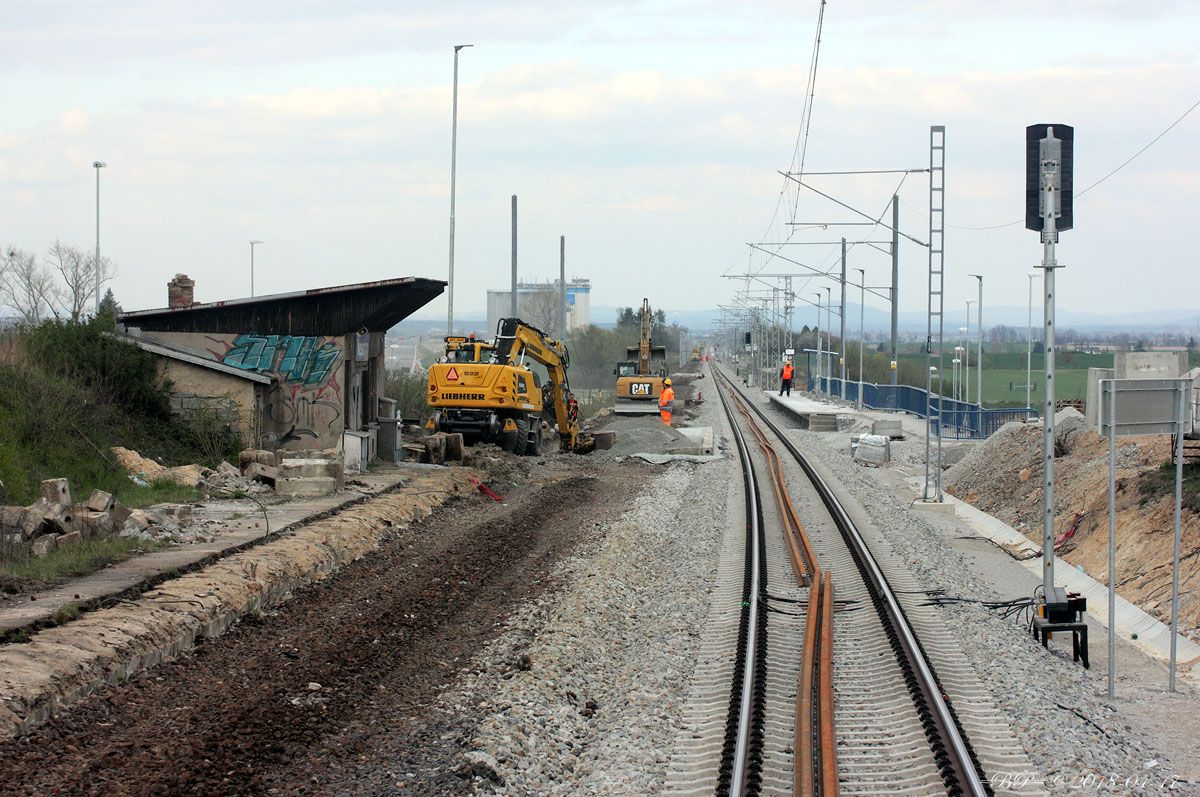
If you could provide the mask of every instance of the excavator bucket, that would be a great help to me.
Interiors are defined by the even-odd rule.
[[[657,415],[659,412],[657,401],[625,399],[617,399],[614,404],[614,414],[621,415]]]

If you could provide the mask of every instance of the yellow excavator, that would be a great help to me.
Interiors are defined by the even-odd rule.
[[[561,450],[585,454],[597,448],[611,448],[615,433],[586,433],[581,430],[578,406],[570,391],[567,375],[569,355],[565,345],[517,318],[506,318],[499,321],[496,338],[491,343],[448,336],[445,358],[429,368],[427,405],[433,412],[430,425],[434,431],[462,432],[465,443],[492,442],[513,453],[535,455],[541,451],[543,411],[553,417]],[[526,360],[543,365],[549,378],[544,386],[536,373],[526,364]]]
[[[658,401],[664,386],[663,381],[668,375],[666,367],[667,353],[666,347],[652,345],[652,314],[648,299],[644,298],[640,313],[640,338],[638,347],[629,347],[626,352],[627,360],[619,362],[613,372],[617,376],[614,409],[615,414],[634,415],[659,413]]]

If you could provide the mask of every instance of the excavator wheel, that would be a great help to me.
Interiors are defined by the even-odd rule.
[[[516,419],[517,429],[515,433],[515,438],[511,452],[519,456],[523,455],[526,451],[529,432],[529,419],[525,417]]]
[[[529,420],[529,431],[527,437],[527,442],[524,454],[527,456],[539,456],[541,452],[542,432],[541,424],[537,417]]]
[[[511,453],[516,453],[516,447],[521,434],[519,423],[518,428],[510,432],[503,431],[503,428],[497,435],[496,442],[502,450]]]

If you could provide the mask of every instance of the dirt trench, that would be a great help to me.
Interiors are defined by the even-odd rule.
[[[561,480],[517,490],[501,505],[480,496],[459,500],[398,534],[374,554],[302,592],[272,615],[240,622],[223,638],[200,645],[192,654],[102,692],[23,737],[0,744],[0,794],[62,794],[129,795],[167,794],[362,793],[443,794],[461,792],[472,772],[463,768],[461,744],[474,720],[470,706],[451,721],[426,707],[480,646],[496,635],[509,611],[548,588],[549,569],[579,543],[592,523],[620,511],[648,476],[639,467],[585,466]],[[375,752],[390,750],[388,760],[373,761]]]

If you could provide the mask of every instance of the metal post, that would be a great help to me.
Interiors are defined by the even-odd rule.
[[[255,297],[255,246],[264,242],[260,240],[249,240],[250,248],[250,296]]]
[[[846,238],[841,238],[841,272],[840,279],[841,291],[840,314],[840,377],[841,383],[839,392],[841,400],[845,401],[846,363],[846,277],[847,259]]]
[[[1178,617],[1179,578],[1179,568],[1181,541],[1181,522],[1183,450],[1184,431],[1187,419],[1186,388],[1184,382],[1180,381],[1177,385],[1178,395],[1178,412],[1176,428],[1175,453],[1176,467],[1175,482],[1174,524],[1171,603],[1169,681],[1169,691],[1176,692]]]
[[[518,288],[518,240],[517,236],[518,222],[518,206],[517,195],[513,194],[511,198],[511,286],[510,317],[518,318],[517,286]]]
[[[96,238],[94,268],[95,292],[95,315],[99,315],[101,296],[100,224],[100,169],[106,167],[106,162],[94,161],[93,165],[96,173]]]
[[[891,385],[898,385],[898,368],[890,368],[890,362],[897,362],[898,318],[898,284],[899,262],[898,258],[899,244],[899,204],[898,195],[894,195],[892,199],[892,243],[891,247],[892,269],[890,298],[891,302],[891,325],[889,373]]]
[[[1043,597],[1048,600],[1054,586],[1055,491],[1054,472],[1055,412],[1055,275],[1056,261],[1055,256],[1056,228],[1054,184],[1058,175],[1056,171],[1047,174],[1044,192],[1044,228],[1042,232],[1044,251],[1042,266],[1044,270],[1044,367],[1043,440]]]
[[[1026,407],[1031,409],[1031,363],[1032,341],[1032,282],[1035,274],[1028,274],[1029,290],[1029,297],[1027,327],[1027,372],[1026,395]]]
[[[821,329],[822,325],[821,310],[821,292],[816,292],[817,302],[816,349],[817,347],[816,368],[816,377],[813,391],[819,394],[821,391],[821,376],[823,371],[822,360],[822,352]]]
[[[942,434],[942,380],[944,324],[944,274],[945,126],[937,125],[930,128],[928,273],[927,352],[927,383],[925,480],[923,500],[940,502],[944,499],[941,486]],[[936,434],[936,452],[933,440],[935,428],[933,405],[934,377],[936,372],[938,388]],[[895,302],[896,290],[894,281],[892,298]],[[935,342],[937,366],[934,365]]]
[[[864,318],[865,310],[865,269],[856,269],[860,274],[860,323],[858,377],[858,409],[860,412],[863,408],[863,350],[865,346]]]
[[[1116,583],[1115,570],[1115,461],[1116,385],[1115,381],[1109,380],[1107,386],[1108,390],[1109,458],[1109,528],[1108,597],[1108,697],[1115,697],[1115,635],[1116,631],[1115,608]]]
[[[829,287],[825,287],[826,297],[825,307],[826,307],[826,354],[827,358],[832,358],[832,337],[831,333],[832,323],[832,289]],[[826,365],[825,370],[829,384],[828,393],[831,397],[833,393],[831,381],[835,373],[830,359]]]
[[[966,326],[960,330],[963,334],[964,362],[964,374],[966,378],[966,383],[964,387],[964,399],[966,403],[970,404],[970,378],[969,359],[970,337],[970,305],[973,300],[966,300]]]
[[[455,230],[456,174],[456,148],[459,51],[472,45],[454,45],[453,85],[452,98],[452,126],[450,192],[449,247],[448,282],[448,307],[447,336],[453,335],[454,313],[454,276]]]
[[[982,358],[983,350],[984,334],[982,320],[983,286],[983,279],[982,275],[976,275],[979,282],[979,293],[977,307],[978,344],[977,357],[977,399],[980,409],[980,425],[979,430],[982,434],[982,414],[983,404],[982,379],[983,362]]]
[[[559,308],[559,336],[560,340],[565,340],[566,336],[566,294],[565,271],[565,234],[560,237],[560,275]]]

